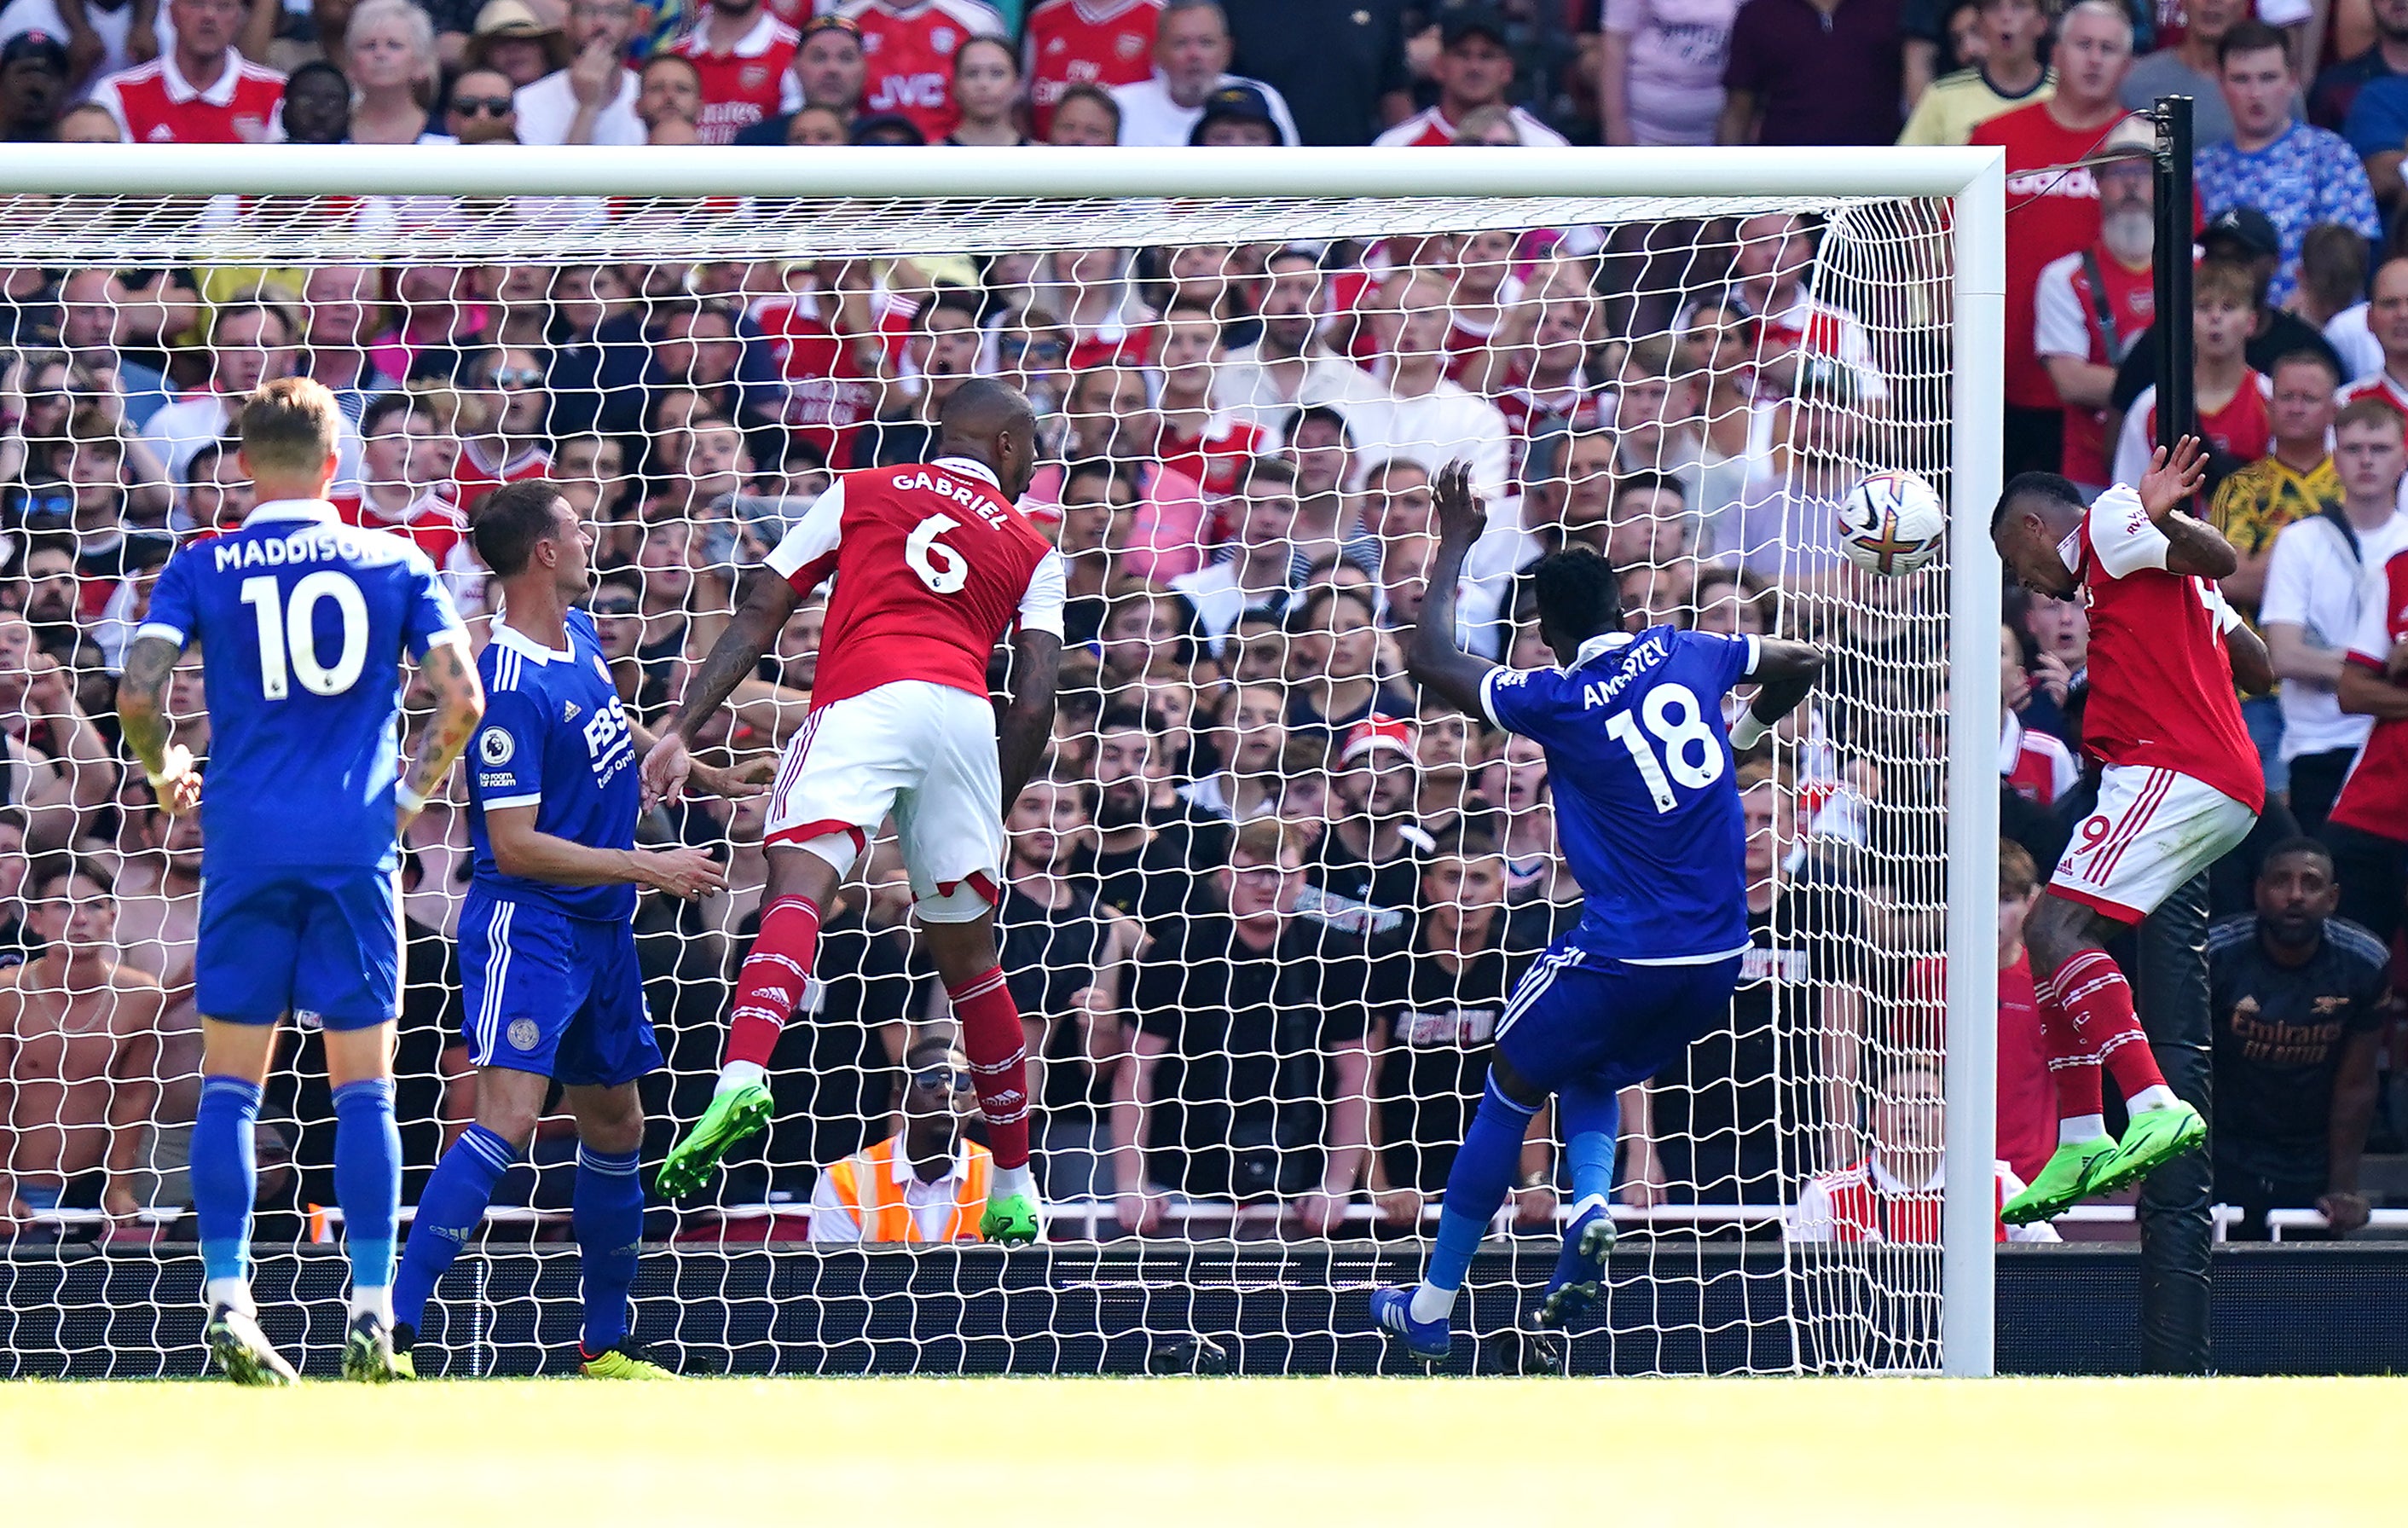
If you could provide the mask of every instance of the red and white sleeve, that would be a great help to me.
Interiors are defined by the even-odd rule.
[[[1065,634],[1065,611],[1067,601],[1067,566],[1058,550],[1049,550],[1035,567],[1019,607],[1018,624],[1021,630],[1047,632],[1060,639]]]
[[[2168,538],[2148,516],[2135,489],[2120,483],[2103,492],[2090,507],[2086,525],[2091,552],[2100,568],[2111,578],[2119,579],[2144,569],[2166,570],[2170,548]]]
[[[2368,568],[2361,576],[2357,621],[2347,636],[2346,660],[2382,673],[2392,648],[2391,615],[2401,595],[2408,593],[2408,555],[2396,555],[2385,565]]]
[[[787,580],[798,593],[808,595],[834,573],[840,541],[844,508],[844,479],[840,478],[813,502],[802,518],[769,553],[765,564]]]

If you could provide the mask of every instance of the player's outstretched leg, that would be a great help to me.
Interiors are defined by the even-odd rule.
[[[440,1279],[481,1223],[499,1181],[517,1161],[518,1151],[507,1139],[482,1123],[471,1123],[440,1159],[422,1192],[394,1287],[395,1364],[401,1378],[415,1378],[414,1347],[426,1305]]]
[[[1616,1239],[1611,1202],[1615,1144],[1620,1127],[1617,1091],[1593,1076],[1569,1082],[1558,1092],[1558,1110],[1572,1182],[1573,1212],[1565,1231],[1557,1265],[1542,1295],[1534,1319],[1541,1327],[1562,1328],[1585,1314],[1602,1293],[1607,1258]]]
[[[802,998],[815,958],[824,899],[834,891],[838,872],[814,850],[785,849],[771,853],[772,885],[753,946],[740,968],[722,1070],[712,1100],[698,1122],[674,1144],[656,1174],[656,1186],[666,1197],[681,1197],[697,1191],[734,1147],[767,1126],[775,1106],[767,1083],[767,1064],[785,1025]]]
[[[2043,975],[2035,979],[2035,992],[2060,1122],[2060,1144],[2028,1186],[2001,1206],[2001,1219],[2006,1224],[2018,1225],[2053,1218],[2091,1194],[2099,1167],[2114,1152],[2114,1143],[2105,1132],[2100,1069],[2097,1056],[2086,1048],[2063,1007],[2053,978]]]
[[[236,1383],[250,1385],[290,1385],[297,1376],[260,1330],[247,1274],[251,1209],[256,1194],[255,1126],[263,1091],[258,1084],[241,1077],[220,1074],[204,1076],[190,1148],[190,1174],[204,1263],[208,1312],[204,1341],[216,1366]]]
[[[334,1173],[337,1200],[344,1211],[346,1247],[353,1282],[342,1364],[345,1378],[380,1384],[401,1377],[394,1360],[393,1287],[400,1178],[400,1149],[390,1078],[359,1078],[337,1087],[332,1092],[337,1120]]]
[[[650,1358],[630,1337],[628,1312],[629,1296],[636,1275],[642,1229],[643,1199],[638,1150],[607,1153],[580,1144],[572,1204],[572,1228],[580,1250],[582,1307],[580,1371],[588,1378],[633,1380],[659,1380],[676,1378],[670,1370]]]
[[[1412,1356],[1430,1361],[1444,1360],[1452,1347],[1452,1309],[1488,1224],[1503,1203],[1528,1124],[1540,1106],[1514,1101],[1500,1089],[1496,1068],[1492,1066],[1483,1098],[1448,1178],[1435,1246],[1424,1280],[1411,1289],[1385,1287],[1373,1291],[1369,1307],[1373,1324],[1400,1340]]]
[[[949,992],[986,1126],[987,1143],[994,1159],[994,1177],[979,1232],[984,1239],[1005,1245],[1025,1245],[1040,1240],[1044,1233],[1042,1209],[1030,1164],[1030,1126],[1025,1029],[1001,968],[996,965]]]

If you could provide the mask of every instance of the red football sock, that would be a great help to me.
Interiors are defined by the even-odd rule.
[[[2083,1045],[2073,1023],[2061,1006],[2054,979],[2043,977],[2034,984],[2051,1078],[2055,1089],[2059,1121],[2099,1115],[2104,1110],[2099,1060]]]
[[[2082,950],[2059,968],[2053,978],[2058,1000],[2083,1047],[2105,1067],[2128,1100],[2143,1089],[2165,1084],[2137,1017],[2127,978],[2103,950]]]
[[[754,943],[740,970],[723,1063],[742,1061],[767,1067],[785,1023],[799,1004],[814,961],[822,917],[820,908],[807,897],[790,896],[778,899],[764,909]]]
[[[999,965],[949,992],[987,1129],[987,1144],[997,1167],[1008,1169],[1025,1165],[1030,1155],[1025,1039],[1021,1020]]]

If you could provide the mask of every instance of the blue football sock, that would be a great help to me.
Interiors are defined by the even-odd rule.
[[[401,1155],[391,1078],[355,1080],[334,1090],[333,1101],[337,1121],[333,1178],[337,1200],[344,1212],[346,1248],[352,1274],[352,1309],[383,1308],[394,1276],[395,1232],[399,1207]]]
[[[256,1193],[255,1128],[263,1089],[247,1079],[227,1076],[208,1076],[202,1082],[190,1147],[189,1173],[207,1278],[216,1298],[220,1280],[247,1280],[251,1212]]]
[[[516,1162],[517,1150],[500,1135],[480,1124],[471,1124],[444,1154],[423,1190],[394,1286],[395,1321],[415,1329],[422,1324],[424,1307],[435,1287],[480,1224],[499,1180]]]
[[[1575,1212],[1591,1201],[1610,1203],[1619,1124],[1618,1092],[1593,1080],[1582,1079],[1567,1084],[1558,1093],[1558,1118],[1566,1144],[1566,1158],[1570,1173]]]
[[[1412,1315],[1418,1321],[1435,1320],[1449,1313],[1488,1225],[1503,1203],[1534,1109],[1507,1100],[1491,1075],[1472,1122],[1456,1155],[1445,1188],[1435,1248],[1421,1289],[1416,1292]]]
[[[582,1348],[588,1355],[597,1354],[628,1336],[628,1297],[636,1276],[645,1195],[638,1173],[638,1153],[609,1154],[580,1146],[572,1200],[572,1227],[580,1249],[583,1311]]]

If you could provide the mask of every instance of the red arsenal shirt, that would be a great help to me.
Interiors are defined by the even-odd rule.
[[[765,8],[752,29],[724,54],[711,51],[700,22],[673,45],[673,51],[693,63],[701,79],[702,113],[696,127],[701,143],[729,145],[740,130],[765,119],[798,109],[802,104],[801,88],[791,68],[801,43],[797,33]]]
[[[196,88],[179,71],[171,51],[146,64],[105,77],[93,89],[90,99],[108,110],[124,130],[128,143],[260,144],[271,139],[280,107],[285,77],[277,71],[250,63],[229,48],[220,78],[205,90]]]
[[[1160,0],[1044,0],[1029,11],[1026,22],[1024,67],[1030,93],[1035,136],[1047,136],[1054,105],[1068,85],[1082,83],[1105,88],[1140,82],[1151,78],[1153,51],[1161,7]]]
[[[860,26],[867,73],[862,108],[865,115],[899,114],[911,120],[932,144],[954,128],[960,116],[952,97],[953,56],[963,41],[976,36],[1009,36],[999,14],[980,0],[852,0],[838,12]]]
[[[2329,820],[2393,840],[2408,841],[2408,720],[2378,719],[2344,784]],[[2393,556],[2383,568],[2369,572],[2357,631],[2350,637],[2346,661],[2381,675],[2392,649],[2408,635],[2408,551]]]
[[[2034,350],[2035,296],[2040,272],[2052,262],[2080,250],[2099,238],[2100,221],[2098,183],[2088,167],[2055,171],[2049,167],[2073,164],[2090,153],[2114,123],[2071,131],[2058,124],[2045,101],[2012,110],[1975,127],[1969,139],[1971,145],[2001,147],[2006,150],[2007,189],[2005,399],[2011,407],[2055,409],[2062,406]]]

